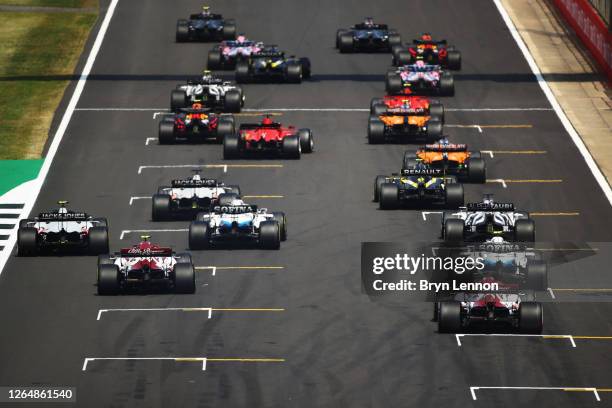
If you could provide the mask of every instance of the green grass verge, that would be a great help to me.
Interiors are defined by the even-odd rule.
[[[69,82],[60,76],[69,77],[73,72],[91,28],[98,15],[89,13],[54,13],[0,12],[0,159],[31,159],[40,158],[47,138],[53,115]]]
[[[30,6],[58,7],[78,8],[87,7],[97,7],[97,0],[0,0],[0,5]]]

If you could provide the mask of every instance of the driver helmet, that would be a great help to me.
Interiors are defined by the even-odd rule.
[[[243,43],[247,41],[247,37],[243,34],[239,34],[236,39],[236,42],[239,43]]]
[[[141,237],[141,241],[138,245],[138,247],[141,251],[151,249],[153,246],[153,244],[149,241],[150,237],[149,235],[142,235]]]
[[[485,194],[483,198],[483,203],[489,205],[494,203],[493,196],[492,194]]]
[[[210,7],[206,5],[205,4],[202,8],[202,13],[200,13],[204,16],[210,16]]]
[[[414,65],[418,68],[420,69],[425,67],[426,65],[426,63],[422,60],[417,60]]]
[[[268,126],[273,124],[273,121],[269,115],[266,115],[262,120],[262,125],[264,125]]]
[[[212,79],[214,78],[211,71],[209,70],[204,70],[202,75],[202,79],[203,81],[207,81]]]
[[[58,213],[63,214],[68,213],[68,211],[66,207],[66,203],[67,205],[69,201],[61,200],[57,202],[60,207],[58,209]]]
[[[199,102],[197,102],[192,104],[192,109],[197,110],[198,110],[202,109],[203,105]]]
[[[421,40],[424,41],[432,41],[432,37],[430,33],[423,33],[421,36]]]
[[[370,27],[374,25],[374,21],[372,17],[366,17],[363,24],[368,27]]]

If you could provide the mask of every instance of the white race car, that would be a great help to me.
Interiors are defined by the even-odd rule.
[[[199,102],[205,107],[230,113],[236,113],[240,112],[245,100],[242,89],[234,84],[212,75],[209,71],[205,71],[201,79],[197,81],[188,81],[187,84],[178,85],[176,89],[171,92],[171,111],[175,112],[181,109],[189,107],[195,102]]]
[[[287,240],[287,224],[285,214],[281,212],[275,212],[269,213],[267,209],[248,204],[239,199],[234,199],[230,202],[214,206],[210,212],[204,212],[197,215],[196,220],[191,223],[189,229],[189,249],[206,249],[211,247],[214,243],[221,242],[233,243],[238,242],[254,242],[266,249],[279,249],[281,241]]]

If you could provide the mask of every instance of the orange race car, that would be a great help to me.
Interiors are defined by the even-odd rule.
[[[415,115],[426,115],[439,117],[439,119],[444,123],[444,107],[438,100],[434,100],[424,97],[406,94],[404,95],[387,95],[382,98],[372,98],[370,105],[370,115],[380,115],[390,109],[402,108],[405,110],[409,110]]]
[[[415,110],[415,107],[410,104],[410,99],[406,99],[402,104],[391,105],[387,105],[384,112],[380,111],[376,114],[370,116],[368,127],[368,140],[370,144],[375,144],[382,143],[388,138],[403,138],[408,137],[419,138],[427,140],[438,139],[442,134],[442,119],[438,116],[431,116],[424,110]]]
[[[484,159],[482,159],[480,152],[469,152],[466,144],[455,144],[449,143],[447,139],[442,139],[439,143],[426,145],[415,151],[406,151],[404,155],[403,165],[403,169],[415,168],[417,164],[422,163],[433,168],[443,169],[445,174],[456,176],[461,182],[482,183],[486,182],[486,168]]]

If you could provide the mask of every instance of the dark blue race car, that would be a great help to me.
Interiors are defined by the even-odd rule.
[[[199,41],[207,42],[211,41],[234,40],[236,37],[236,27],[233,20],[224,20],[222,15],[211,13],[208,6],[204,6],[202,13],[192,14],[188,20],[182,19],[177,21],[176,38],[176,42]]]
[[[373,18],[367,17],[363,23],[357,24],[349,29],[338,29],[336,36],[336,46],[341,53],[360,52],[374,52],[378,51],[387,52],[391,52],[394,47],[401,46],[401,38],[398,32],[388,28],[387,24],[380,24],[374,23]]]

